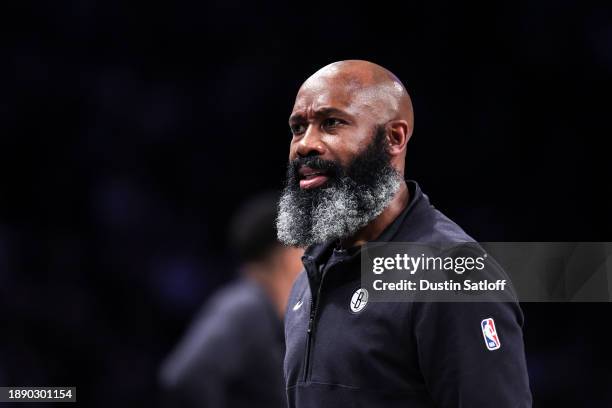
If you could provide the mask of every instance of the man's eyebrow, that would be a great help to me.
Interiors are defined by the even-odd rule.
[[[315,115],[325,116],[336,115],[346,116],[350,116],[348,113],[343,110],[337,108],[329,107],[325,107],[321,108],[315,112]]]
[[[316,116],[324,116],[337,115],[346,117],[350,117],[352,116],[343,110],[337,108],[329,107],[324,107],[315,111],[314,114]],[[291,115],[289,119],[289,123],[294,123],[304,121],[306,120],[304,113],[299,112]]]
[[[289,121],[290,124],[300,122],[304,122],[305,120],[305,116],[301,113],[295,113],[290,116]]]

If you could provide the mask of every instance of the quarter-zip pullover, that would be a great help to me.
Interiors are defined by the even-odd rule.
[[[329,243],[308,247],[303,258],[304,269],[297,279],[290,295],[285,322],[286,352],[284,366],[289,406],[298,408],[387,407],[530,407],[531,401],[522,334],[523,315],[516,302],[460,303],[424,302],[368,302],[359,292],[361,283],[359,247],[342,250]],[[474,242],[472,238],[457,225],[433,207],[416,182],[407,180],[411,202],[376,241],[385,242]],[[492,318],[502,346],[491,351],[483,338],[482,322]]]

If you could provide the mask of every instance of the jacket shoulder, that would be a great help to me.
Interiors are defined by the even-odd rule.
[[[432,207],[432,212],[433,222],[431,234],[439,239],[438,240],[446,242],[475,242],[475,240],[468,234],[456,223],[449,218],[440,211]]]

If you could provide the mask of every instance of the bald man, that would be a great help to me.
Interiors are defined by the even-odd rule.
[[[284,368],[289,407],[529,407],[531,402],[522,335],[523,316],[517,303],[367,302],[368,295],[360,280],[360,252],[367,242],[474,242],[461,228],[433,207],[416,182],[404,179],[406,147],[413,131],[414,117],[410,98],[400,79],[384,68],[366,61],[340,61],[316,71],[299,89],[289,121],[293,136],[290,147],[286,186],[280,201],[277,222],[278,237],[285,244],[307,248],[302,259],[304,268],[293,286],[285,318],[286,355]],[[493,349],[484,340],[482,322],[493,318],[502,346]]]

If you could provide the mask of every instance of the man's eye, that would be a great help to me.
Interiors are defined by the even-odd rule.
[[[305,132],[305,126],[302,124],[295,124],[290,126],[291,130],[291,131],[294,135],[299,134],[301,134]]]
[[[333,128],[338,126],[344,123],[342,120],[335,118],[328,118],[323,121],[323,127],[328,128]]]

